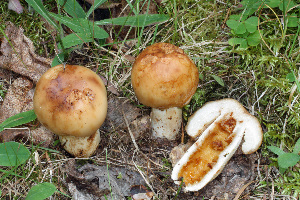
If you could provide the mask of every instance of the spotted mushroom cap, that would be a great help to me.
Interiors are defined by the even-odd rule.
[[[37,83],[35,90],[33,102],[34,104],[34,110],[39,121],[47,128],[58,135],[65,136],[88,137],[95,133],[103,123],[105,119],[107,111],[107,98],[106,89],[100,77],[91,70],[83,66],[71,65],[65,65],[65,69],[63,65],[58,65],[58,66],[50,68],[40,79]]]
[[[155,108],[164,109],[172,107],[182,107],[187,104],[188,104],[195,92],[199,81],[198,69],[191,59],[185,54],[183,50],[176,46],[168,43],[157,43],[148,47],[139,54],[132,68],[131,79],[133,88],[137,97],[142,104]]]

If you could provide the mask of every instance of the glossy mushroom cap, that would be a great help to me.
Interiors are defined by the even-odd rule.
[[[166,43],[157,43],[148,47],[139,54],[133,66],[131,74],[132,85],[136,95],[140,102],[143,104],[153,108],[164,109],[172,107],[178,107],[180,108],[189,103],[196,90],[199,80],[198,69],[189,57],[185,54],[183,50],[174,45]]]
[[[107,113],[107,98],[106,89],[102,81],[98,75],[91,70],[82,66],[70,65],[62,66],[64,65],[60,65],[51,68],[42,76],[36,86],[33,102],[34,104],[34,110],[39,121],[47,128],[56,134],[62,136],[66,136],[87,137],[92,135],[97,131],[104,121]]]

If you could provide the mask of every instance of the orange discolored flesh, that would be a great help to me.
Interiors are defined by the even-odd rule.
[[[200,182],[205,175],[211,170],[218,160],[221,152],[231,143],[234,136],[232,133],[236,125],[236,121],[233,117],[229,117],[222,121],[217,122],[213,129],[209,132],[208,136],[204,139],[203,143],[197,149],[190,157],[188,162],[182,167],[179,173],[179,177],[183,177],[183,182],[184,180],[185,185],[191,185]]]

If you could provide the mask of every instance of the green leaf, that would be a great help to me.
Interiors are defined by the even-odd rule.
[[[257,30],[258,22],[259,18],[257,17],[252,17],[248,18],[244,23],[245,23],[245,26],[248,32],[252,33],[256,31]]]
[[[32,7],[33,7],[36,12],[37,12],[43,17],[57,30],[59,30],[59,28],[55,21],[50,17],[48,12],[45,8],[41,1],[42,0],[26,0],[27,3]]]
[[[105,2],[108,0],[95,0],[93,5],[91,7],[87,13],[85,17],[86,19],[93,13],[94,9],[96,9],[97,8]]]
[[[55,193],[57,189],[56,188],[53,184],[46,182],[42,183],[39,183],[39,184],[32,187],[28,193],[25,200],[42,200],[47,198],[51,196]]]
[[[289,73],[286,75],[286,79],[290,82],[294,82],[295,81],[295,77],[293,73]]]
[[[56,55],[53,60],[51,64],[51,67],[58,66],[56,65],[62,64],[63,64],[63,63],[65,60],[65,55],[62,51],[62,53]]]
[[[288,12],[287,11],[297,5],[293,2],[295,1],[289,0],[282,0],[279,5],[279,9],[284,12]]]
[[[75,32],[83,34],[85,34],[85,36],[81,35],[83,37],[95,38],[102,39],[106,38],[109,36],[108,33],[94,23],[86,19],[80,18],[73,18],[61,16],[57,14],[51,13],[49,14],[54,17],[54,18],[62,23],[67,26]]]
[[[280,3],[280,0],[270,0],[269,3],[266,4],[269,5],[271,8],[278,7]]]
[[[239,22],[238,21],[233,19],[230,19],[226,21],[227,26],[232,29],[234,30],[237,29],[237,28],[239,24]]]
[[[90,36],[85,34],[79,33],[73,34],[75,33],[71,34],[70,34],[63,38],[62,40],[64,47],[64,48],[68,48],[79,45],[80,44],[82,44],[86,42],[92,42],[93,40],[94,39]],[[59,44],[59,48],[61,48],[60,46]]]
[[[293,150],[293,153],[298,154],[299,154],[300,150],[300,138],[299,138],[296,143]]]
[[[229,45],[233,46],[244,43],[246,42],[247,45],[247,42],[246,39],[242,38],[231,38],[231,40],[230,38],[228,42],[229,44]]]
[[[294,14],[288,15],[288,20],[287,27],[297,27],[298,26],[298,22],[300,22],[299,19],[298,17],[297,19],[297,14],[293,13]]]
[[[224,82],[219,76],[215,75],[211,75],[215,80],[217,83],[224,87],[225,83],[224,85]]]
[[[238,34],[244,34],[246,32],[246,28],[244,23],[240,22],[239,23],[236,29],[235,28],[235,33]]]
[[[278,158],[278,163],[280,167],[284,168],[288,168],[295,165],[299,162],[300,158],[300,156],[294,153],[285,153],[281,155]]]
[[[141,14],[143,15],[131,16],[121,17],[117,18],[101,20],[102,21],[96,21],[95,24],[100,25],[105,25],[109,24],[118,25],[133,26],[138,27],[142,27],[154,24],[154,23],[158,23],[163,22],[169,19],[170,18],[166,15],[160,14]]]
[[[75,0],[58,0],[59,5],[64,7],[62,8],[71,16],[75,18],[83,18],[87,15],[86,14],[78,2]],[[64,2],[66,1],[66,3]]]
[[[257,30],[253,33],[249,34],[249,35],[246,39],[248,43],[249,46],[258,46],[256,45],[260,44],[261,38],[258,30]]]
[[[0,166],[18,166],[21,164],[22,164],[27,161],[27,160],[30,156],[30,153],[28,149],[22,144],[15,142],[8,142],[4,143],[1,143],[0,146]]]
[[[274,146],[268,146],[267,148],[274,153],[279,156],[285,154],[285,152],[278,147]]]
[[[18,126],[32,121],[36,119],[36,116],[33,110],[31,110],[29,111],[23,112],[15,115],[7,119],[3,122],[0,125],[0,132],[4,130],[5,128],[9,128]]]

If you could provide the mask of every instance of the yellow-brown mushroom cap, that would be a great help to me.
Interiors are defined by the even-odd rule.
[[[36,86],[33,102],[34,104],[34,110],[38,119],[42,124],[53,132],[58,135],[65,136],[87,137],[95,133],[103,123],[105,119],[107,111],[107,96],[105,87],[100,77],[90,69],[81,66],[71,65],[66,65],[64,69],[63,65],[59,65],[51,68],[42,76]]]
[[[174,45],[166,43],[157,43],[148,47],[139,54],[133,66],[131,74],[131,79],[133,88],[137,97],[142,104],[149,106],[153,108],[166,109],[172,107],[178,107],[180,108],[189,103],[196,90],[199,80],[198,69],[191,59],[186,55],[182,49]]]

